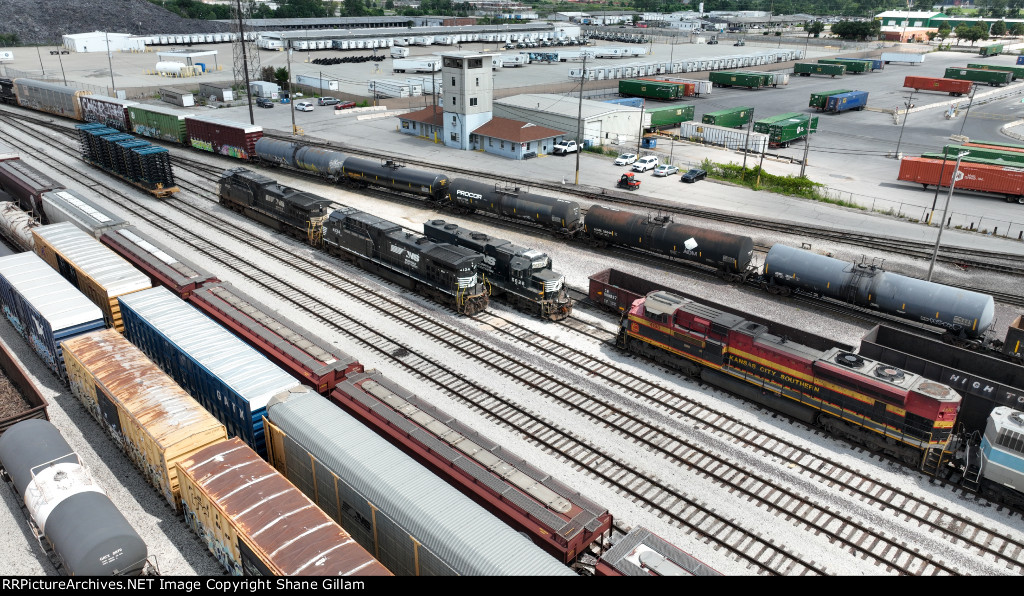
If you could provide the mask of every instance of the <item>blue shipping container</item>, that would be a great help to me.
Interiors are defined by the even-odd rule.
[[[240,437],[265,459],[266,453],[262,418],[270,398],[301,386],[293,377],[240,339],[162,286],[119,297],[125,336],[225,425],[230,435]]]
[[[0,300],[4,314],[50,369],[62,379],[67,378],[60,344],[63,340],[106,327],[102,311],[90,300],[41,258],[31,251],[0,258]]]
[[[868,96],[868,92],[864,91],[852,91],[850,92],[833,95],[828,97],[824,111],[838,113],[851,110],[862,110],[866,105]]]
[[[604,102],[619,105],[623,105],[631,107],[640,108],[644,106],[644,98],[640,97],[630,97],[626,98],[623,98],[608,100]]]
[[[1017,57],[1016,62],[1017,65],[1024,65],[1024,55]]]

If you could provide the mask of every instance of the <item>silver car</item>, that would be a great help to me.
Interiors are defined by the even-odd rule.
[[[670,164],[663,164],[656,167],[652,173],[653,176],[657,176],[662,177],[667,176],[678,173],[679,169],[675,166]]]

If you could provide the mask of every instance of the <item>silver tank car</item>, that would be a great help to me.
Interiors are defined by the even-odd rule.
[[[343,169],[344,175],[352,181],[369,185],[374,185],[428,197],[434,200],[440,200],[445,196],[449,183],[448,177],[443,174],[412,169],[392,161],[371,160],[352,157],[344,160]]]
[[[789,288],[879,310],[884,313],[941,327],[954,333],[976,338],[983,336],[994,322],[994,299],[987,295],[887,272],[876,266],[846,262],[826,256],[776,243],[769,252],[765,260],[764,275],[766,284]]]
[[[296,166],[300,169],[312,172],[336,182],[343,174],[343,166],[346,156],[340,152],[318,147],[303,145],[296,150],[294,157]]]
[[[294,143],[274,139],[264,136],[257,140],[254,146],[258,157],[261,161],[277,165],[284,165],[293,168],[298,168],[295,159],[296,152],[300,147]]]
[[[577,202],[502,187],[491,183],[485,183],[464,179],[453,179],[449,187],[446,200],[453,206],[468,211],[478,210],[515,219],[525,220],[565,234],[572,235],[580,229],[582,223],[580,206]]]
[[[588,210],[584,222],[584,232],[595,241],[627,246],[666,255],[718,269],[727,280],[735,281],[746,277],[753,252],[753,238],[672,222],[669,218],[645,216],[625,211],[595,205]]]
[[[141,538],[81,464],[78,456],[71,448],[54,425],[47,420],[33,419],[15,424],[0,436],[0,461],[24,501],[32,520],[50,543],[64,566],[61,571],[67,575],[103,576],[140,574],[146,569],[147,547]]]

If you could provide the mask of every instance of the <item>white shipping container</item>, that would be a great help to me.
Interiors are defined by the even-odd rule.
[[[440,71],[442,62],[441,58],[424,58],[408,59],[393,59],[393,71],[401,73],[408,72],[425,72],[430,73]]]
[[[925,59],[925,54],[906,53],[898,52],[883,52],[879,58],[885,63],[894,62],[917,64],[923,63]]]
[[[316,90],[324,89],[325,90],[338,91],[338,80],[329,79],[323,79],[319,77],[304,75],[297,75],[296,80],[297,84],[308,86]]]
[[[392,97],[397,98],[412,97],[413,86],[404,81],[399,81],[384,79],[376,79],[368,82],[367,90],[378,97]],[[419,86],[420,94],[422,94],[422,86]]]
[[[693,83],[695,86],[695,93],[698,95],[710,95],[712,91],[713,86],[711,82],[707,80],[698,80],[675,77],[661,77],[666,81],[674,82]]]
[[[730,149],[741,149],[746,145],[748,151],[759,153],[767,152],[769,135],[761,133],[751,132],[744,130],[695,122],[682,122],[680,126],[679,136],[682,138],[714,145],[723,146]]]
[[[405,58],[409,56],[409,49],[406,47],[392,47],[390,50],[390,54],[392,58]]]
[[[418,86],[422,91],[422,93],[431,94],[435,94],[435,87],[438,93],[443,92],[443,86],[440,77],[435,78],[431,77],[409,77],[404,80],[411,86]]]
[[[529,56],[526,54],[503,54],[498,57],[500,58],[502,67],[518,67],[523,66],[529,63]]]

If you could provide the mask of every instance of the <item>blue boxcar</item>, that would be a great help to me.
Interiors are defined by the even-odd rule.
[[[47,365],[52,370],[62,379],[67,379],[60,343],[64,340],[105,327],[103,313],[97,306],[41,258],[31,251],[0,258],[0,300],[3,312],[6,317]]]
[[[254,349],[164,287],[157,287],[119,297],[125,329],[124,335],[225,425],[230,435],[240,437],[265,459],[266,455],[262,418],[271,398],[301,385],[290,375]]]
[[[640,97],[628,97],[626,98],[622,98],[609,100],[605,100],[604,103],[608,103],[618,105],[623,105],[631,107],[640,108],[644,106],[644,98]]]

